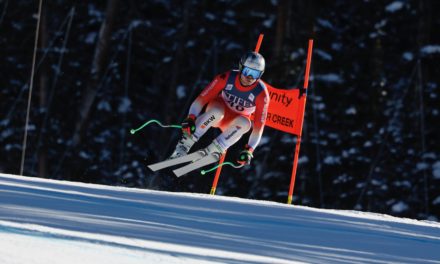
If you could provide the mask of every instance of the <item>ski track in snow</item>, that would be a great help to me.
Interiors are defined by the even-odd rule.
[[[0,263],[107,263],[283,263],[440,263],[440,224],[436,222],[420,221],[362,212],[318,209],[270,202],[202,194],[176,193],[68,182],[0,174]]]

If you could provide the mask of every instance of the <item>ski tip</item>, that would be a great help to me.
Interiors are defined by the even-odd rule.
[[[174,175],[179,178],[180,177],[185,175],[189,172],[187,172],[180,170],[183,168],[181,168],[173,170]]]
[[[173,170],[174,175],[177,177],[183,176],[176,170]]]
[[[151,165],[146,166],[152,171],[154,172],[158,170],[156,167],[157,166]]]

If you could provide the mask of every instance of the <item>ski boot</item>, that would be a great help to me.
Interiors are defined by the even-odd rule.
[[[226,149],[222,146],[221,145],[217,140],[218,139],[214,139],[211,144],[207,146],[204,150],[207,154],[211,154],[217,157],[218,157],[219,160],[220,158],[226,151]]]
[[[172,159],[186,155],[194,144],[198,141],[197,140],[193,135],[188,135],[185,133],[183,133],[181,138],[178,142],[175,149],[169,158],[170,159]]]

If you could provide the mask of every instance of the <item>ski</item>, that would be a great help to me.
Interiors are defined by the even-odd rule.
[[[156,171],[172,166],[188,162],[192,162],[206,156],[206,152],[204,150],[200,150],[181,157],[170,159],[156,163],[148,165],[148,166],[152,171]]]
[[[216,162],[219,161],[220,157],[218,153],[211,153],[209,154],[204,156],[197,160],[196,160],[189,164],[174,170],[173,171],[176,176],[179,177],[188,173],[192,171]]]

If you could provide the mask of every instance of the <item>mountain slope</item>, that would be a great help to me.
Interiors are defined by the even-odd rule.
[[[47,263],[59,258],[61,263],[136,263],[319,263],[440,263],[440,224],[435,223],[360,212],[316,209],[299,206],[290,206],[278,203],[198,194],[164,192],[49,180],[0,174],[0,263]]]

